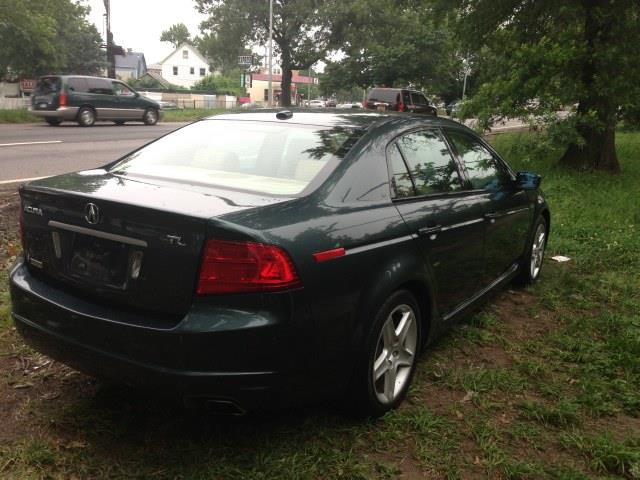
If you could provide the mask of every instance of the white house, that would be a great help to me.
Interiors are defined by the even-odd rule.
[[[195,47],[187,43],[183,43],[160,63],[161,67],[161,74],[163,78],[172,84],[188,88],[192,87],[193,85],[211,72],[208,62],[198,51]]]

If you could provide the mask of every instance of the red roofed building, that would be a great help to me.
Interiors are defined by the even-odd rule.
[[[251,98],[251,101],[266,104],[268,101],[268,73],[260,72],[260,73],[250,73],[250,82],[247,86],[247,91]],[[300,101],[301,94],[306,95],[306,86],[311,85],[318,84],[318,77],[313,77],[300,75],[298,71],[293,71],[292,75],[291,94],[292,103],[298,104]],[[279,74],[272,74],[272,86],[274,93],[274,100],[278,102],[281,91],[281,83],[282,76],[278,67],[274,67],[273,71]]]

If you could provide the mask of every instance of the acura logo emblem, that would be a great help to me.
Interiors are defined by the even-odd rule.
[[[100,218],[100,214],[98,206],[92,203],[88,203],[85,207],[85,220],[90,224],[94,225],[98,223]]]

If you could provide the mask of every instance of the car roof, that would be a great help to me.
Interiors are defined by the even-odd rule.
[[[333,127],[340,126],[350,128],[362,128],[367,129],[385,123],[394,123],[419,124],[438,127],[447,126],[461,127],[467,129],[464,125],[448,119],[424,114],[416,114],[393,112],[376,112],[359,111],[355,112],[351,109],[310,109],[288,108],[279,108],[277,109],[265,109],[258,111],[245,112],[241,111],[221,114],[205,118],[204,120],[226,120],[268,122],[283,122],[306,125]],[[290,110],[292,114],[291,118],[285,119],[277,119],[276,113]]]

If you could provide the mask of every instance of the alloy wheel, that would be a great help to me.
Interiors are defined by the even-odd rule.
[[[546,228],[544,223],[540,223],[537,228],[534,237],[531,251],[530,268],[530,275],[532,280],[535,280],[538,276],[542,265],[546,240]]]
[[[372,371],[374,391],[380,404],[387,405],[393,403],[402,392],[410,379],[412,369],[415,362],[418,342],[418,330],[416,316],[412,308],[404,303],[395,307],[391,312],[384,323],[378,338]]]

